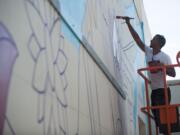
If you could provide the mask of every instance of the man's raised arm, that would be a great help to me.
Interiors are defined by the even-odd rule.
[[[145,45],[142,41],[139,36],[130,23],[130,19],[134,19],[126,16],[116,16],[117,19],[124,19],[132,36],[135,41],[141,50],[145,52],[145,46],[144,48]]]

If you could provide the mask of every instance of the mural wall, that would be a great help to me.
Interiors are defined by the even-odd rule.
[[[144,41],[144,34],[142,18],[139,17],[134,0],[70,0],[52,0],[51,2],[47,0],[1,0],[0,5],[0,135],[23,135],[28,134],[45,135],[70,134],[82,135],[86,134],[95,135],[134,135],[139,134],[138,118],[139,116],[146,125],[146,118],[138,109],[145,104],[144,93],[144,86],[143,81],[137,73],[137,69],[145,66],[144,54],[138,49],[123,21],[114,19],[116,15],[128,15],[136,18],[131,22]],[[84,47],[83,42],[85,38],[89,44],[121,87],[127,98],[124,98],[120,95],[112,83]],[[56,11],[53,6],[57,7]],[[62,16],[58,15],[59,11]]]

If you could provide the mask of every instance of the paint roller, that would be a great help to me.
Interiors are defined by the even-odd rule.
[[[116,19],[126,19],[126,18],[130,19],[134,19],[134,18],[126,16],[116,16]]]

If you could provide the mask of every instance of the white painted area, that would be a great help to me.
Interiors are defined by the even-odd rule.
[[[123,100],[104,74],[83,47],[81,44],[79,48],[62,32],[62,21],[47,0],[16,0],[2,0],[0,6],[0,20],[7,28],[16,43],[19,54],[13,68],[9,88],[7,110],[5,114],[7,118],[4,125],[4,134],[11,134],[13,130],[17,135],[26,134],[48,135],[63,134],[91,134],[108,135],[113,134],[118,135],[120,134],[125,135],[138,134],[139,130],[138,117],[146,124],[146,119],[139,110],[143,104],[142,81],[137,74],[136,70],[144,65],[144,55],[140,53],[129,32],[126,25],[121,20],[115,20],[115,15],[132,13],[135,17],[134,27],[139,30],[140,22],[144,18],[139,18],[136,11],[130,10],[133,5],[133,0],[98,0],[87,0],[86,11],[84,17],[83,24],[81,32],[87,39],[90,44],[107,67],[110,72],[117,80],[127,95],[127,100]],[[148,31],[147,24],[144,28]]]

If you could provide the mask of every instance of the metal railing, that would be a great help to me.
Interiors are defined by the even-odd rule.
[[[175,108],[180,107],[180,104],[170,104],[168,101],[168,94],[167,87],[166,76],[166,72],[167,68],[171,68],[180,67],[180,60],[179,62],[180,56],[180,50],[176,56],[177,64],[168,65],[148,67],[139,69],[138,72],[141,77],[145,80],[146,94],[146,102],[147,106],[146,107],[142,107],[141,110],[144,113],[148,116],[148,121],[149,135],[152,135],[151,126],[151,119],[153,119],[155,118],[151,115],[150,110],[159,109],[165,109],[166,115],[166,120],[167,120],[166,124],[168,128],[168,135],[171,135],[171,124],[172,124],[170,120],[170,110],[171,108]],[[152,83],[151,82],[148,77],[144,74],[142,73],[145,71],[151,71],[154,70],[161,70],[163,74],[164,87],[165,103],[164,105],[152,106],[150,106],[149,95],[148,84]],[[158,129],[156,125],[156,134],[158,135]],[[179,81],[178,83],[172,84],[175,85],[180,85]],[[179,114],[176,116],[179,121],[179,115]],[[180,128],[179,124],[178,126]],[[179,128],[179,132],[180,132],[180,130]],[[178,121],[178,125],[179,123]]]

